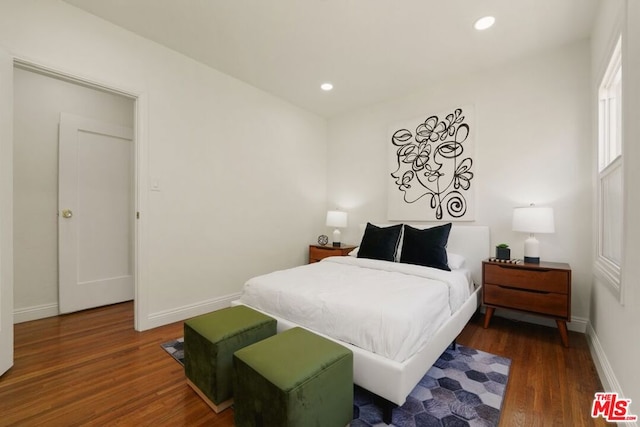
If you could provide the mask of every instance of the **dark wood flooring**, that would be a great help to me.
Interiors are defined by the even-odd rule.
[[[186,385],[182,367],[160,347],[162,343],[183,335],[183,326],[181,322],[143,332],[133,330],[133,303],[124,303],[15,325],[15,364],[0,380],[0,426],[75,426],[84,425],[107,426],[233,426],[233,409],[217,415]],[[590,410],[594,394],[601,388],[584,335],[570,332],[571,348],[564,348],[555,329],[514,322],[495,317],[489,329],[482,329],[482,319],[478,316],[469,323],[458,339],[459,343],[513,359],[500,426],[582,426],[605,425],[602,419],[592,420]]]

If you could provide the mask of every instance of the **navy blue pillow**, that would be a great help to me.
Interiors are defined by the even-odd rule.
[[[449,235],[452,224],[450,223],[422,230],[406,225],[404,227],[404,234],[400,262],[404,263],[420,265],[450,271],[446,250]]]
[[[361,244],[358,250],[358,258],[365,258],[391,261],[395,261],[396,254],[399,246],[400,236],[402,229],[402,224],[386,227],[380,227],[367,223]]]

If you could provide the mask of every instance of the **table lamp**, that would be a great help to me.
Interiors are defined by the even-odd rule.
[[[347,225],[347,217],[348,217],[346,212],[334,210],[335,211],[328,211],[326,218],[326,225],[329,227],[335,227],[333,234],[333,247],[340,247],[341,243],[341,233],[339,228],[345,228]]]
[[[513,215],[513,220],[512,227],[513,231],[530,233],[529,237],[525,240],[524,253],[524,262],[540,264],[539,243],[533,233],[555,233],[554,222],[554,216],[553,209],[549,207],[539,207],[532,204],[530,206],[514,208]]]

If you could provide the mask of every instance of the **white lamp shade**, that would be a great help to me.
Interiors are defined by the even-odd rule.
[[[326,225],[330,227],[343,228],[347,227],[347,220],[348,216],[346,212],[340,211],[328,211],[326,218]]]
[[[554,216],[553,209],[549,207],[544,207],[530,206],[526,207],[515,208],[513,212],[513,220],[512,227],[513,231],[531,233],[555,233],[554,220]]]

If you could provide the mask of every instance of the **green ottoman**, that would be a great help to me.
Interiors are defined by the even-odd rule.
[[[321,427],[347,426],[353,418],[353,354],[349,349],[301,328],[294,328],[237,351],[234,355],[234,388],[235,392],[234,413],[236,426]]]
[[[242,348],[276,334],[276,320],[245,306],[238,306],[223,309],[187,320],[184,324],[184,353],[185,371],[187,382],[210,407],[217,413],[229,407],[233,403],[232,394],[233,353]]]

